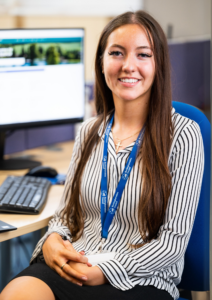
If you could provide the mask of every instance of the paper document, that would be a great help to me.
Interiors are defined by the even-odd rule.
[[[90,255],[86,255],[86,256],[88,259],[89,263],[93,264],[91,265],[93,266],[98,265],[96,264],[111,260],[112,259],[113,259],[116,253],[114,252],[110,252],[106,253],[101,253]]]

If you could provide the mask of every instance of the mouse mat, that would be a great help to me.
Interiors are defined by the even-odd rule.
[[[53,178],[47,177],[44,178],[48,179],[52,184],[53,185],[64,185],[65,183],[66,178],[66,174],[58,174],[57,176]]]
[[[0,232],[3,232],[10,231],[18,229],[12,225],[9,224],[0,220]]]

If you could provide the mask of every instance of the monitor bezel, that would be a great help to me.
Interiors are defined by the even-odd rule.
[[[83,61],[83,69],[84,89],[84,113],[82,117],[76,118],[57,119],[51,120],[37,121],[33,122],[17,123],[4,124],[0,124],[0,131],[14,130],[23,129],[29,129],[41,127],[55,126],[68,124],[72,124],[84,121],[85,113],[85,53],[84,49],[85,43],[85,28],[81,27],[69,27],[71,28],[66,27],[54,28],[56,27],[52,28],[12,28],[0,29],[0,33],[2,31],[15,31],[19,30],[23,31],[34,30],[50,30],[48,31],[55,30],[79,30],[77,29],[83,30],[83,34],[84,33],[82,42],[83,46],[83,53],[82,57]]]

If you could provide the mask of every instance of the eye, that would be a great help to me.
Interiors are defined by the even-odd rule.
[[[142,58],[148,58],[152,57],[152,55],[145,53],[140,53],[138,56]]]
[[[123,54],[119,51],[112,51],[108,53],[109,55],[114,56],[120,56]]]

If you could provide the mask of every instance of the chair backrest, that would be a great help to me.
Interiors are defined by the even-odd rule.
[[[211,157],[210,159],[211,151],[211,125],[204,113],[198,109],[190,105],[183,103],[173,101],[172,104],[176,111],[178,113],[195,121],[200,126],[201,132],[203,138],[205,161],[202,186],[199,203],[192,232],[185,255],[185,264],[181,282],[178,287],[183,289],[195,291],[209,291],[209,234],[210,212],[210,179]]]

